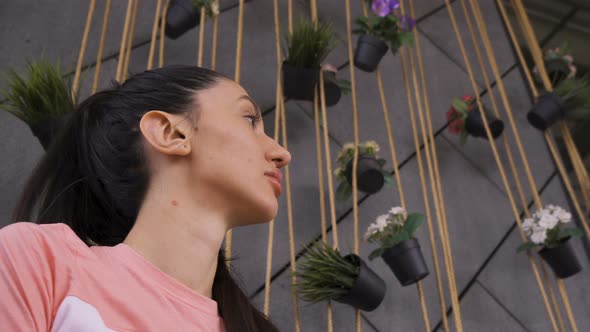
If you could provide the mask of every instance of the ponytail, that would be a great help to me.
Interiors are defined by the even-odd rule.
[[[79,105],[34,170],[27,182],[13,214],[14,220],[22,221],[27,220],[39,223],[66,223],[88,245],[114,246],[122,242],[132,228],[149,185],[149,174],[143,150],[139,121],[146,112],[156,109],[175,114],[187,112],[192,104],[194,92],[213,86],[224,77],[213,71],[203,68],[184,66],[172,66],[138,74],[127,80],[123,85],[95,94]],[[254,307],[235,281],[221,249],[213,285],[212,297],[218,304],[219,315],[223,318],[226,331],[230,332],[279,331],[268,319]]]

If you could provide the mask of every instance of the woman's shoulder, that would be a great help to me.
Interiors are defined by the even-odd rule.
[[[62,259],[70,256],[79,254],[79,251],[86,246],[68,225],[62,223],[48,224],[37,224],[29,222],[18,222],[6,226],[0,229],[0,247],[5,251],[11,251],[23,255],[31,254],[34,255],[61,256]]]

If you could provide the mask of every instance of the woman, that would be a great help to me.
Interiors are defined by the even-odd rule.
[[[241,86],[211,70],[185,66],[174,66],[137,74],[116,88],[93,95],[80,105],[30,178],[15,212],[15,220],[32,220],[35,207],[40,225],[22,222],[10,225],[0,231],[0,331],[273,331],[277,330],[249,301],[232,278],[220,249],[226,231],[234,227],[266,222],[274,218],[278,207],[277,197],[281,194],[281,168],[290,162],[290,154],[264,133],[260,110]]]

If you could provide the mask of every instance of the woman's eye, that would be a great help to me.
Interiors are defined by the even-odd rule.
[[[256,125],[260,119],[260,115],[256,114],[252,114],[245,117],[250,121],[252,126],[253,126],[255,129]]]

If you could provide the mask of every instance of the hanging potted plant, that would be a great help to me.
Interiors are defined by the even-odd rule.
[[[455,97],[452,101],[452,106],[446,114],[449,126],[449,130],[452,134],[459,135],[461,145],[465,144],[469,135],[476,137],[488,138],[487,136],[481,113],[478,108],[474,96],[466,95],[461,98]],[[488,125],[490,129],[493,138],[495,139],[502,134],[504,127],[503,121],[484,111]]]
[[[533,248],[540,248],[539,254],[551,267],[557,276],[562,279],[572,276],[580,272],[582,268],[571,245],[570,238],[583,235],[582,229],[576,228],[563,228],[563,226],[571,222],[572,217],[570,213],[558,206],[553,205],[549,205],[534,213],[532,217],[525,219],[522,225],[524,231],[530,241],[519,246],[517,250],[519,252]]]
[[[364,237],[367,242],[378,244],[379,248],[375,250],[370,254],[369,259],[372,260],[380,255],[393,272],[396,277],[403,286],[407,286],[415,283],[427,276],[429,272],[423,257],[418,240],[414,236],[415,231],[422,225],[424,218],[423,214],[413,213],[408,215],[405,209],[401,207],[392,207],[387,214],[378,216],[375,222],[370,224]]]
[[[171,0],[166,15],[166,20],[165,33],[168,38],[176,39],[190,29],[198,25],[200,21],[201,8],[205,7],[207,17],[213,17],[219,14],[219,6],[218,1],[214,0]]]
[[[400,5],[398,0],[374,0],[371,7],[373,15],[360,17],[356,20],[357,28],[354,32],[360,34],[355,52],[354,61],[355,66],[360,69],[367,72],[373,72],[389,48],[391,49],[392,54],[396,54],[400,47],[405,44],[413,45],[413,36],[411,31],[415,25],[415,21],[408,15],[396,15],[395,11]]]
[[[322,69],[322,63],[335,46],[336,42],[333,32],[333,28],[332,24],[324,22],[319,22],[316,26],[312,23],[302,19],[295,26],[292,33],[287,36],[287,57],[283,63],[282,67],[283,81],[283,92],[284,96],[291,99],[313,101],[314,97],[314,90],[319,81],[320,69],[324,71],[324,81],[326,105],[329,106],[335,105],[339,100],[343,91],[342,88],[346,88],[349,82],[336,79],[336,68],[329,65],[324,65]]]
[[[569,44],[566,41],[562,46],[547,50],[544,55],[544,61],[546,70],[553,87],[565,79],[574,78],[577,72],[577,68],[574,64],[574,59],[570,52]],[[533,72],[536,80],[539,85],[542,85],[542,80],[538,69],[535,65]]]
[[[359,256],[352,254],[342,257],[339,251],[320,241],[307,249],[302,262],[299,266],[298,272],[296,272],[297,280],[295,287],[299,295],[306,301],[314,303],[331,300],[347,304],[365,311],[371,311],[378,307],[385,295],[386,286],[384,281],[372,270],[364,262]]]
[[[74,110],[75,103],[72,99],[71,85],[70,80],[64,78],[59,65],[54,65],[44,60],[36,62],[28,62],[26,68],[26,74],[22,75],[13,70],[9,70],[6,75],[7,83],[7,88],[2,91],[2,96],[5,100],[0,106],[23,121],[30,127],[33,134],[37,137],[44,149],[48,148],[52,140],[63,126],[69,114]]]
[[[386,162],[385,159],[378,158],[378,153],[380,149],[379,145],[374,141],[368,141],[363,143],[359,144],[359,153],[357,169],[357,179],[358,189],[367,193],[376,193],[382,188],[384,184],[393,185],[394,181],[393,176],[383,168]],[[338,155],[337,160],[338,165],[334,174],[339,182],[336,193],[336,199],[343,201],[347,200],[352,195],[352,178],[354,151],[354,144],[350,143],[345,143]]]
[[[590,84],[587,78],[583,77],[581,78],[569,78],[562,81],[555,86],[553,92],[548,92],[540,96],[530,112],[527,115],[527,119],[532,126],[540,130],[545,130],[564,117],[574,120],[587,119],[590,109]]]

